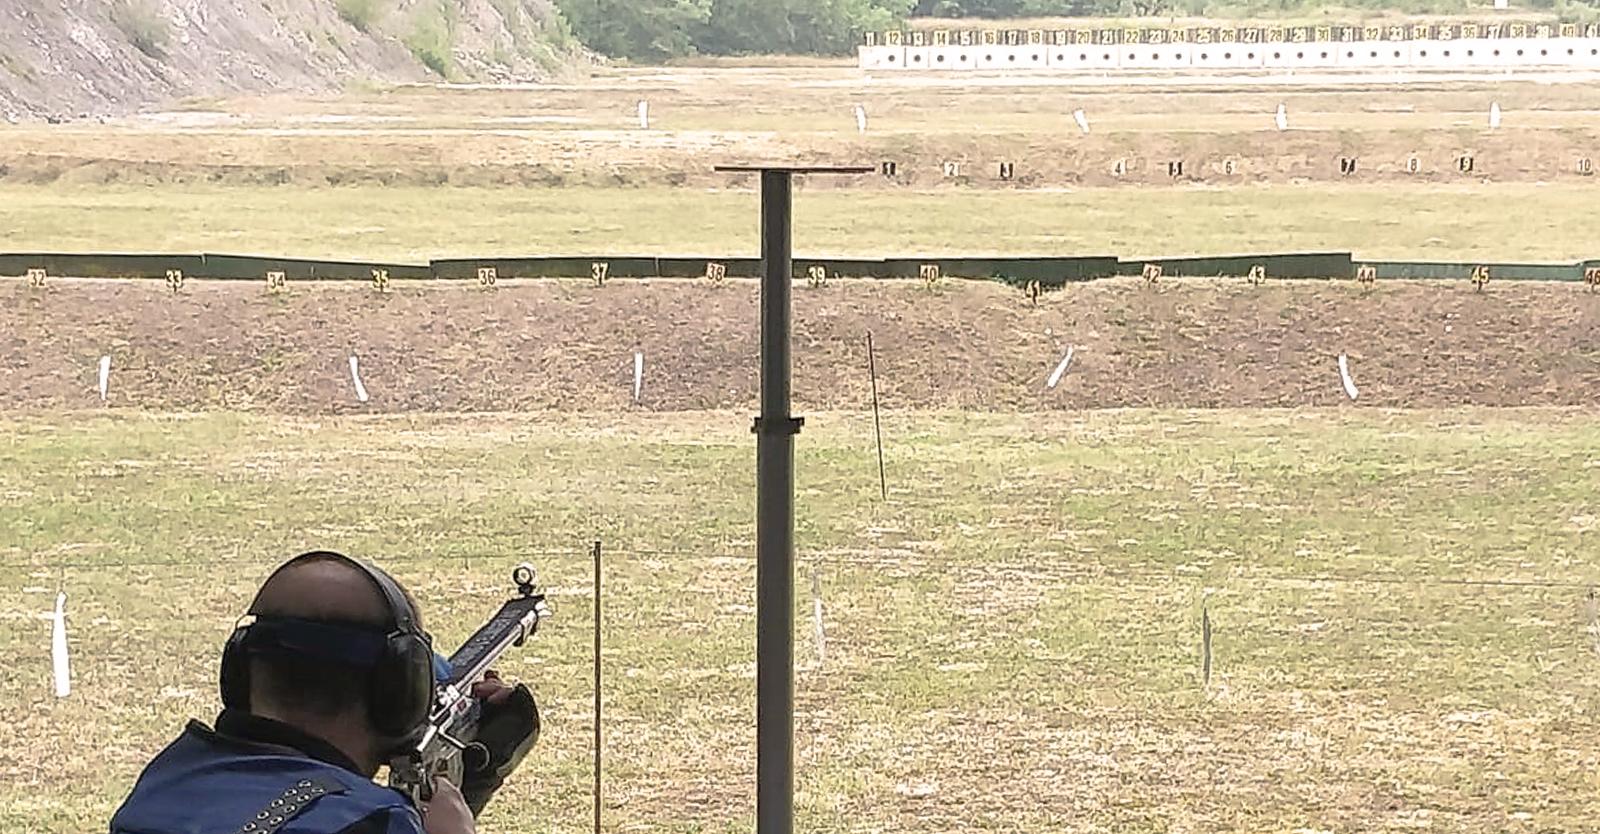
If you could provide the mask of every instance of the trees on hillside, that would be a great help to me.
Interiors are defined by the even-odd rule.
[[[848,54],[859,41],[860,32],[892,28],[910,13],[918,0],[558,0],[558,7],[578,37],[591,49],[612,56],[652,62],[692,54]]]

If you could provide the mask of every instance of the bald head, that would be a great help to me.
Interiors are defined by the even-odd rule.
[[[356,565],[331,554],[314,553],[297,558],[278,570],[261,588],[250,608],[250,614],[387,628],[395,623],[384,595],[370,577]]]
[[[296,557],[275,571],[261,587],[249,610],[262,623],[287,624],[323,624],[361,629],[353,635],[347,630],[344,637],[308,638],[303,626],[275,625],[269,627],[294,629],[274,648],[265,647],[250,654],[250,703],[253,712],[304,725],[306,721],[339,719],[348,721],[366,713],[374,645],[366,640],[384,640],[383,634],[397,627],[399,618],[410,618],[413,628],[421,630],[420,614],[410,594],[384,572],[371,568],[395,587],[395,608],[409,611],[391,610],[390,595],[363,566],[332,552],[312,552]]]

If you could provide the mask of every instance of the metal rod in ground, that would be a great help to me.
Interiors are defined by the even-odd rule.
[[[1203,684],[1208,686],[1212,665],[1211,636],[1211,622],[1209,618],[1208,607],[1203,606],[1202,613],[1202,670]]]
[[[872,335],[869,330],[867,334],[867,345],[869,361],[869,375],[871,380],[872,400],[874,425],[880,474],[880,490],[883,500],[887,499],[886,477],[880,417],[879,412],[879,399],[875,368],[875,353]]]
[[[788,171],[765,171],[761,175],[761,254],[763,266],[761,324],[761,413],[756,423],[758,480],[757,515],[757,657],[757,834],[791,834],[793,826],[793,472],[793,439],[802,423],[790,416],[790,332],[792,175]]]
[[[602,761],[602,677],[601,652],[602,646],[601,627],[602,621],[601,598],[601,542],[596,540],[592,547],[594,580],[593,606],[594,610],[593,661],[594,689],[594,785],[593,828],[594,834],[600,834],[601,826],[602,792],[601,785]]]

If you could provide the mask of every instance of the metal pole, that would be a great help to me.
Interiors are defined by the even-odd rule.
[[[757,500],[757,834],[792,834],[793,822],[793,444],[802,422],[790,417],[790,330],[792,177],[789,171],[763,171],[761,175],[761,253],[763,264],[761,326],[761,413],[756,422],[758,495]]]
[[[871,384],[873,416],[880,474],[880,490],[882,499],[886,501],[887,497],[886,478],[882,437],[879,413],[879,402],[876,376],[873,340],[870,330],[867,334],[867,346],[869,357],[869,372]]]

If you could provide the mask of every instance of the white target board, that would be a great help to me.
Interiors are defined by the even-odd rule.
[[[1214,69],[1229,69],[1241,66],[1242,60],[1241,44],[1232,43],[1211,43],[1209,44],[1195,44],[1191,53],[1191,65],[1197,68]]]
[[[1302,69],[1318,69],[1331,68],[1336,65],[1336,52],[1339,44],[1330,42],[1312,42],[1309,43],[1286,44],[1286,65],[1291,68]]]
[[[897,46],[862,46],[857,49],[861,69],[876,70],[896,70],[904,68],[905,58],[905,48]]]

